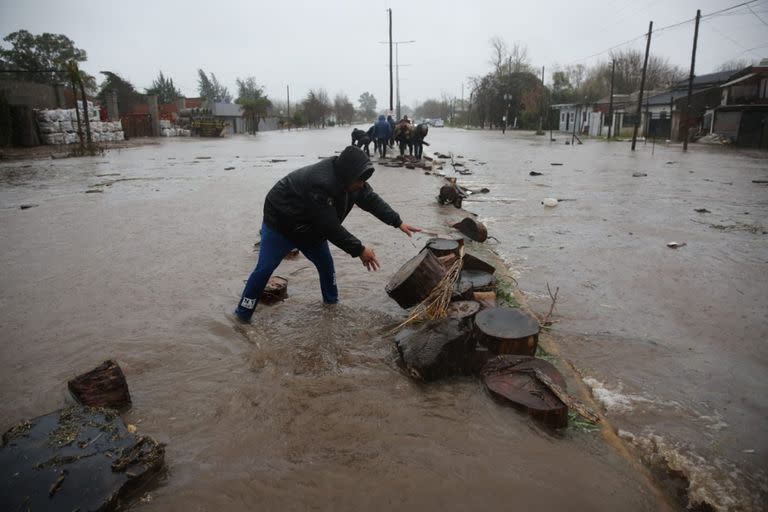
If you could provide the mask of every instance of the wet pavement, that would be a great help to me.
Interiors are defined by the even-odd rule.
[[[126,420],[167,444],[168,475],[137,507],[146,510],[282,509],[387,510],[397,506],[460,510],[480,506],[492,509],[657,510],[666,505],[638,467],[596,433],[571,428],[559,434],[545,431],[517,412],[493,403],[476,380],[466,378],[419,386],[398,370],[386,332],[406,315],[382,291],[389,276],[424,244],[427,235],[413,240],[356,209],[344,225],[375,250],[385,268],[368,274],[359,262],[334,249],[342,305],[324,308],[314,267],[304,259],[286,260],[275,273],[289,278],[289,300],[258,309],[252,326],[236,327],[228,317],[258,254],[254,250],[265,193],[284,174],[343,148],[348,140],[348,128],[207,140],[168,140],[159,145],[108,152],[104,157],[16,162],[0,165],[0,230],[3,270],[0,276],[0,429],[67,404],[66,380],[110,357],[121,362],[135,403]],[[461,183],[488,186],[492,192],[464,205],[484,219],[535,311],[548,310],[545,283],[561,289],[549,344],[580,371],[635,454],[673,458],[677,464],[713,469],[696,480],[715,506],[728,494],[738,503],[725,509],[759,510],[766,417],[766,237],[754,224],[768,225],[765,187],[750,182],[768,174],[765,157],[697,149],[684,156],[675,148],[645,147],[632,156],[625,145],[588,142],[577,148],[523,136],[433,128],[428,150],[449,151],[482,161]],[[370,183],[409,222],[440,233],[464,214],[435,202],[440,179],[407,169],[378,168]],[[539,203],[545,196],[571,200],[547,210]],[[665,247],[670,240],[688,243],[676,251]],[[703,206],[712,214],[692,212]]]

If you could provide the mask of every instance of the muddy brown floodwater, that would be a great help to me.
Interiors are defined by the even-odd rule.
[[[536,311],[547,310],[543,284],[561,287],[550,345],[579,370],[632,451],[613,448],[599,433],[570,428],[558,433],[542,429],[522,414],[493,402],[474,378],[419,385],[398,370],[387,332],[406,315],[382,290],[389,276],[425,243],[426,235],[413,240],[355,209],[345,225],[376,251],[384,268],[368,274],[359,262],[334,249],[342,304],[324,308],[314,267],[304,259],[286,260],[276,273],[289,279],[289,300],[257,309],[252,327],[237,327],[228,318],[258,254],[254,250],[265,192],[284,174],[343,148],[348,140],[348,128],[215,139],[170,140],[156,146],[112,151],[98,158],[14,162],[0,165],[0,429],[68,404],[65,380],[112,357],[121,363],[131,388],[133,407],[125,419],[167,445],[168,471],[161,483],[133,506],[142,510],[390,510],[395,507],[454,510],[661,510],[669,505],[632,457],[678,457],[708,471],[696,481],[722,510],[757,510],[764,497],[766,402],[766,236],[749,225],[767,224],[766,189],[750,182],[767,174],[765,158],[695,149],[685,156],[671,148],[644,149],[632,156],[625,145],[589,142],[573,149],[527,137],[433,128],[429,150],[452,151],[483,162],[462,183],[487,185],[492,192],[465,205],[484,219]],[[442,233],[464,213],[434,201],[441,181],[420,171],[379,167],[370,182],[408,222]],[[549,210],[539,203],[548,196],[574,199]],[[671,239],[688,244],[675,251],[664,246]],[[631,178],[634,170],[647,171],[647,178]],[[546,173],[529,178],[529,169]],[[692,212],[706,206],[712,214]]]

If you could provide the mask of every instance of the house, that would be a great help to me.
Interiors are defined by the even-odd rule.
[[[729,139],[739,146],[768,149],[768,59],[763,59],[759,65],[747,67],[734,75],[731,80],[721,85],[721,98],[720,105],[712,109],[712,132]]]
[[[559,131],[568,132],[573,132],[575,127],[575,133],[581,134],[583,128],[587,125],[588,113],[592,108],[586,104],[570,103],[568,104],[556,104],[551,106],[551,109],[559,112],[559,123],[558,127]]]
[[[244,133],[246,131],[242,108],[240,105],[232,103],[213,102],[210,109],[211,113],[217,120],[226,122],[227,128],[225,134],[231,134]]]
[[[631,95],[627,94],[613,94],[613,101],[611,105],[611,95],[600,99],[592,105],[592,112],[590,112],[589,127],[589,136],[608,136],[608,129],[612,125],[611,136],[616,136],[631,135],[632,124],[630,123],[624,128],[627,105],[631,104]]]

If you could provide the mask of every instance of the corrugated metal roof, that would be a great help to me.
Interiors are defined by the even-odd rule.
[[[757,76],[757,73],[751,73],[733,80],[723,84],[719,87],[726,87],[731,86],[743,81],[751,78]]]

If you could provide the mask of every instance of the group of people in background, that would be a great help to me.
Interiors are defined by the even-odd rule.
[[[374,143],[374,151],[378,153],[381,158],[386,158],[387,148],[394,148],[394,144],[398,143],[400,157],[404,159],[406,147],[409,150],[409,155],[417,160],[421,159],[424,145],[430,145],[425,141],[429,128],[429,124],[423,123],[414,126],[407,115],[397,122],[391,116],[380,115],[376,123],[367,130],[354,129],[352,133],[352,144],[363,149],[370,156],[369,144]]]

